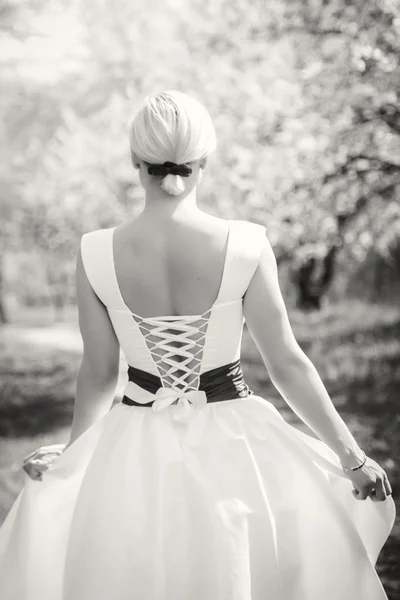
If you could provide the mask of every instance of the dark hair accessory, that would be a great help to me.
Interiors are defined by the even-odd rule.
[[[175,163],[166,161],[162,164],[153,164],[148,167],[148,173],[152,175],[159,176],[165,176],[169,174],[182,176],[183,177],[188,177],[192,173],[192,169],[189,165],[185,164],[181,164],[179,165]]]

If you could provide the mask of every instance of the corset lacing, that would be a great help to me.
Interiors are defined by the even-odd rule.
[[[239,360],[200,374],[201,363],[209,318],[211,313],[211,309],[201,315],[189,316],[143,318],[132,313],[145,340],[160,376],[129,366],[128,371],[129,381],[154,394],[155,398],[149,402],[139,402],[125,395],[121,401],[125,404],[140,406],[151,406],[157,413],[176,403],[182,407],[179,411],[174,413],[174,420],[186,420],[194,408],[198,408],[210,402],[246,397],[252,392],[244,381]]]
[[[136,321],[150,351],[157,368],[163,387],[171,387],[175,389],[185,391],[198,389],[200,368],[209,318],[211,312],[210,310],[199,316],[143,318],[136,315],[132,315]]]

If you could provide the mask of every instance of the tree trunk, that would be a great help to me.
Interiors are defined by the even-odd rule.
[[[0,324],[4,324],[9,322],[9,321],[5,307],[4,294],[4,263],[2,258],[0,256]]]
[[[0,324],[5,324],[9,322],[9,320],[7,314],[5,310],[3,298],[0,295]]]
[[[297,287],[297,291],[296,306],[301,310],[307,311],[314,310],[319,310],[321,306],[321,300],[318,292],[313,283],[314,272],[316,267],[316,261],[315,257],[309,257],[306,262],[299,267],[295,275],[294,280]]]
[[[296,306],[301,310],[307,311],[318,310],[321,308],[325,295],[333,280],[335,272],[335,260],[339,244],[331,246],[324,257],[319,260],[314,256],[309,257],[298,269],[293,279],[297,287],[297,292]]]

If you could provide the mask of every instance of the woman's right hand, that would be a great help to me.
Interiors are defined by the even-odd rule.
[[[23,469],[31,479],[38,481],[42,481],[44,472],[49,468],[56,458],[62,454],[66,450],[67,443],[63,444],[55,444],[47,446],[43,446],[27,455],[23,460]]]
[[[387,475],[383,468],[375,461],[367,456],[364,466],[354,471],[346,472],[346,476],[350,479],[353,484],[354,488],[352,492],[356,499],[360,500],[364,500],[369,497],[375,502],[384,501],[386,497],[392,494],[392,489]]]

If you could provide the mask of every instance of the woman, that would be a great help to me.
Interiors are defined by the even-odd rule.
[[[70,443],[41,449],[25,458],[26,480],[0,531],[0,597],[4,600],[287,600],[381,600],[387,598],[373,565],[394,524],[394,505],[386,472],[362,451],[334,407],[316,371],[294,338],[279,287],[275,258],[263,226],[245,221],[220,219],[197,209],[196,191],[209,154],[216,148],[215,132],[206,108],[189,96],[173,91],[148,97],[130,125],[131,156],[146,195],[145,207],[137,217],[116,227],[89,232],[82,237],[77,260],[77,294],[84,351],[78,378]],[[254,394],[245,383],[240,366],[240,345],[244,318],[275,386],[288,403],[321,439],[316,439],[287,424],[270,402]],[[122,401],[110,409],[117,381],[120,346],[127,358],[129,379]]]

